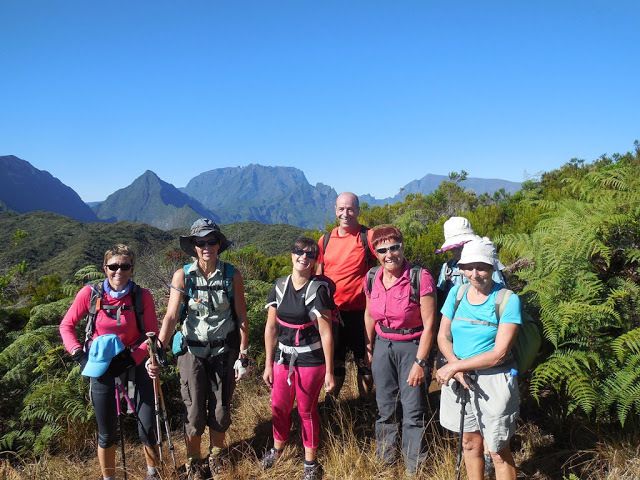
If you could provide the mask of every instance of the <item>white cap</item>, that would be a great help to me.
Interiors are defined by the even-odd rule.
[[[443,224],[445,241],[441,247],[441,250],[446,251],[453,247],[469,241],[477,237],[474,232],[468,219],[461,217],[451,217]]]
[[[460,265],[475,263],[482,263],[490,265],[496,270],[500,268],[502,265],[497,258],[495,246],[488,237],[477,237],[464,244],[460,259],[457,264]]]

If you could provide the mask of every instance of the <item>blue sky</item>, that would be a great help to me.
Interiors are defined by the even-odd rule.
[[[53,174],[80,194],[85,201],[101,200],[149,169],[179,188],[200,172],[215,168],[255,163],[302,168],[311,183],[321,182],[337,188],[383,197],[395,194],[401,186],[428,173],[444,174],[465,169],[471,176],[521,181],[527,175],[555,168],[574,157],[592,160],[603,154],[629,151],[640,136],[640,2],[634,1],[314,1],[112,1],[106,2],[5,0],[0,3],[0,154],[14,154]]]

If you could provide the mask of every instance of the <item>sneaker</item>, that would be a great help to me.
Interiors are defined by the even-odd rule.
[[[212,478],[215,478],[216,475],[220,475],[223,471],[224,465],[223,459],[221,454],[214,455],[210,454],[208,459],[208,463],[210,472]]]
[[[262,458],[261,462],[263,469],[268,469],[272,467],[280,456],[280,452],[274,447],[270,448]]]
[[[316,463],[315,465],[311,467],[305,466],[303,475],[300,480],[321,480],[323,472],[320,464]]]

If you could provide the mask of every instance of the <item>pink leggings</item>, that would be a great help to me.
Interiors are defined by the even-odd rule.
[[[317,406],[319,394],[324,382],[325,372],[325,365],[302,367],[295,366],[291,379],[291,386],[287,385],[288,365],[274,363],[273,374],[273,385],[271,398],[272,412],[273,435],[274,439],[280,442],[286,442],[289,436],[291,424],[291,416],[294,400],[297,400],[297,408],[301,419],[302,433],[302,443],[305,448],[317,448],[319,444],[319,415]]]

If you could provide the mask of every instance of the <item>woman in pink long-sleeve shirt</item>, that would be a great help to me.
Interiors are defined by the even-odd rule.
[[[97,377],[91,377],[91,397],[98,425],[98,457],[104,479],[113,479],[115,474],[116,426],[117,420],[115,396],[115,386],[116,378],[125,383],[134,378],[136,413],[139,419],[138,425],[139,435],[144,447],[147,469],[145,480],[159,479],[156,469],[157,449],[154,428],[154,407],[153,386],[144,366],[147,355],[146,332],[158,332],[158,324],[153,299],[150,292],[135,285],[131,279],[134,269],[135,253],[126,245],[116,245],[105,252],[103,269],[107,278],[101,284],[84,286],[78,293],[62,321],[59,328],[65,348],[83,369],[87,363],[90,343],[101,335],[115,334],[126,348],[111,359],[106,371]],[[98,297],[96,301],[96,316],[92,336],[83,343],[76,337],[76,325],[89,314],[93,294]],[[141,304],[142,308],[136,312],[135,303]]]

